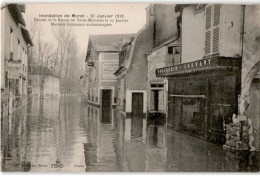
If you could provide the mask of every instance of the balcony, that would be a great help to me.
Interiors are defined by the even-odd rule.
[[[215,57],[207,58],[187,63],[184,63],[167,67],[156,69],[155,74],[156,72],[156,77],[168,77],[186,74],[197,72],[211,71],[218,70],[238,70],[240,65],[240,60],[237,58],[230,58],[214,56]]]

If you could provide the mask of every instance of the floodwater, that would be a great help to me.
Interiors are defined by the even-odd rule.
[[[166,127],[164,123],[143,122],[142,126],[143,128],[142,137],[138,139],[129,137],[129,133],[132,128],[130,119],[116,119],[114,109],[110,123],[102,123],[100,109],[82,102],[76,97],[71,97],[58,100],[51,99],[41,100],[34,100],[26,107],[21,109],[8,117],[2,119],[2,131],[1,135],[2,153],[2,171],[9,172],[116,172],[120,171],[129,172],[198,172],[204,171],[211,172],[252,172],[259,171],[259,153],[255,152],[233,152],[224,151],[222,147],[185,134],[174,131]]]

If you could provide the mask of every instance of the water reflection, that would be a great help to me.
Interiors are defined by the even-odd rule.
[[[116,119],[116,112],[112,109],[112,119],[110,123],[102,123],[100,109],[80,102],[77,98],[72,97],[58,100],[34,100],[31,104],[12,115],[2,119],[2,171],[23,172],[25,171],[38,172],[62,171],[69,172],[73,171],[78,172],[115,172],[119,171],[134,172],[185,171],[211,171],[215,172],[220,171],[259,171],[259,154],[246,152],[234,153],[224,151],[222,147],[166,128],[166,122],[151,121],[147,122],[143,118],[142,125],[142,137],[135,138],[131,136],[131,131],[134,126],[130,118],[119,117]]]

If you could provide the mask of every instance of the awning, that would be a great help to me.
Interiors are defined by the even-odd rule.
[[[184,63],[172,66],[156,69],[155,73],[157,77],[173,77],[175,76],[187,74],[201,72],[215,71],[228,70],[238,70],[240,65],[240,59],[236,58],[230,58],[222,57],[214,56],[216,57],[207,58],[187,63]]]

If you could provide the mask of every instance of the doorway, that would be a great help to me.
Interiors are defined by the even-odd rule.
[[[110,90],[102,90],[102,110],[101,108],[102,114],[102,123],[111,123],[111,112],[112,106],[111,108],[112,91]]]
[[[138,138],[142,137],[143,123],[143,93],[132,93],[132,116],[131,133],[131,137],[134,138]]]

